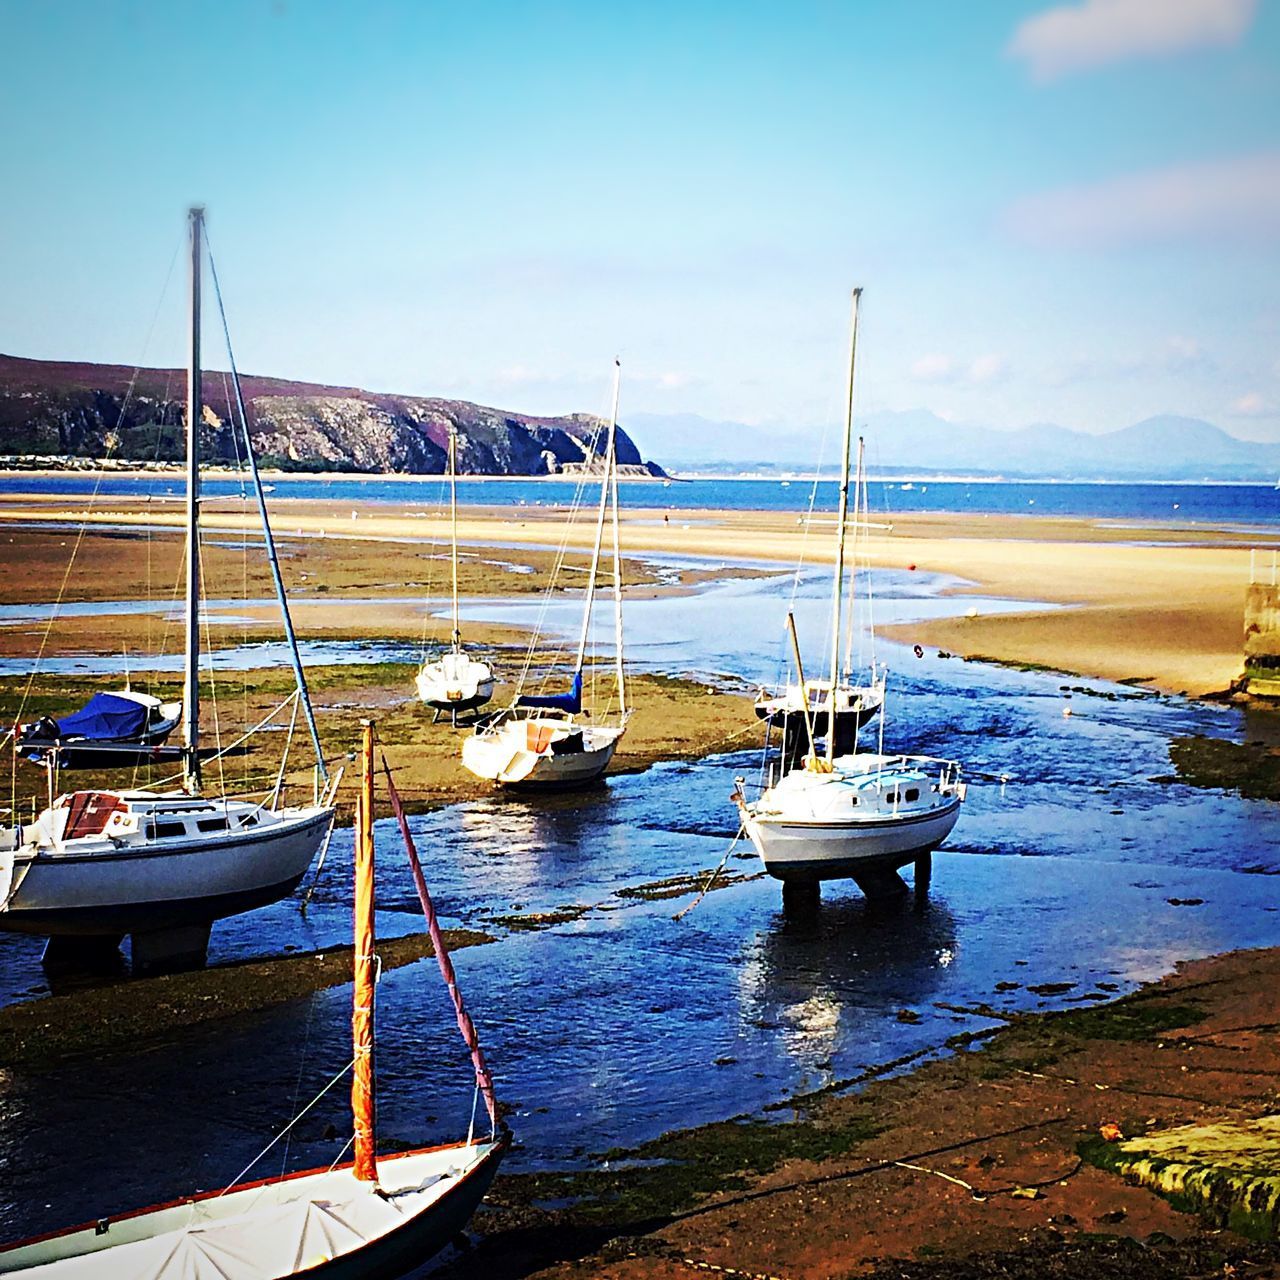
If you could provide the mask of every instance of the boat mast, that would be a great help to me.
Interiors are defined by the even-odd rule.
[[[622,609],[622,565],[620,553],[618,484],[616,437],[620,383],[620,361],[615,357],[615,381],[608,450],[611,488],[613,563],[613,578],[615,609],[615,637],[616,673],[620,717],[625,717],[627,708],[624,672],[624,643]]]
[[[353,1177],[376,1185],[375,1083],[373,1030],[375,987],[373,788],[373,720],[362,720],[362,779],[357,801],[355,843],[354,936],[354,979],[352,1024],[353,1058],[352,1104],[354,1136]]]
[[[456,426],[451,423],[449,433],[448,461],[449,469],[452,561],[452,647],[455,653],[460,651],[461,645],[459,610],[458,577],[458,552],[456,506]]]
[[[583,620],[575,670],[575,674],[581,672],[584,665],[599,564],[602,549],[605,520],[610,489],[610,470],[614,447],[614,419],[611,419],[607,432],[606,445],[596,531],[588,580]],[[616,414],[620,368],[615,361],[614,418]]]
[[[187,411],[187,470],[186,523],[187,527],[185,665],[183,707],[184,787],[191,793],[199,792],[201,783],[199,752],[199,675],[200,641],[199,633],[200,567],[198,523],[199,509],[200,459],[199,436],[203,413],[200,338],[203,207],[192,207],[189,212],[190,258],[190,318]]]
[[[830,667],[830,688],[828,698],[828,727],[826,757],[829,763],[834,759],[836,736],[836,691],[839,678],[840,648],[840,627],[843,598],[844,560],[853,418],[854,373],[856,353],[859,302],[862,290],[859,286],[853,290],[846,405],[846,418],[842,449],[842,463],[833,592],[832,627],[832,643]]]

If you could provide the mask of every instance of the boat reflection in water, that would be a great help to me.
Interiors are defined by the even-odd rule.
[[[739,981],[741,1017],[756,1027],[777,1029],[791,1057],[814,1069],[828,1070],[833,1052],[855,1046],[864,1063],[880,1062],[901,1052],[902,1038],[885,1039],[885,1010],[904,1010],[903,1022],[928,1021],[934,1010],[915,1007],[930,1001],[944,981],[956,950],[956,923],[950,908],[941,900],[877,902],[858,897],[825,902],[820,910],[799,915],[778,912],[747,953]],[[866,1035],[856,1034],[857,1025],[865,1023]]]

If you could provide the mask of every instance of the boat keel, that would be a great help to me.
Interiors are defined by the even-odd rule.
[[[212,924],[206,922],[149,931],[135,931],[131,936],[132,971],[135,977],[203,968],[207,961],[207,953]]]

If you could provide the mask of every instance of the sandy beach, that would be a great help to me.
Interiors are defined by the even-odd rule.
[[[1003,613],[987,605],[981,615],[912,624],[892,631],[897,638],[967,656],[1034,665],[1199,696],[1226,690],[1242,671],[1242,603],[1250,569],[1249,542],[1233,529],[1043,517],[915,515],[864,536],[859,556],[870,566],[954,576],[950,593],[1042,602],[1051,609]],[[386,503],[354,510],[349,503],[285,500],[272,504],[278,536],[290,544],[290,586],[302,600],[316,591],[400,595],[444,584],[442,515]],[[66,534],[32,540],[22,531],[41,525],[111,526],[118,531],[151,529],[147,554],[164,560],[112,556],[109,543],[96,553],[113,564],[109,576],[82,570],[66,578],[66,599],[125,598],[175,584],[179,556],[173,534],[182,519],[177,505],[151,506],[113,498],[87,508],[53,495],[9,497],[0,507],[0,544],[12,548],[0,573],[0,596],[7,601],[48,599],[67,557]],[[623,553],[700,556],[715,561],[753,560],[780,565],[829,563],[831,517],[808,523],[793,514],[713,511],[672,513],[656,509],[623,512]],[[466,508],[460,513],[459,536],[468,543],[521,549],[519,559],[536,570],[517,583],[473,550],[464,559],[464,593],[540,589],[558,546],[580,561],[590,546],[590,521],[566,526],[563,511],[541,507]],[[203,517],[207,531],[252,531],[257,518],[239,499],[210,500]],[[269,586],[260,565],[244,570],[240,554],[222,557],[220,587],[248,585],[250,594],[265,595]],[[380,626],[410,633],[409,619],[380,612]],[[630,580],[637,587],[653,586],[652,575],[633,559]]]

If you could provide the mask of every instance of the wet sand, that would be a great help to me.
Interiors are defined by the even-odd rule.
[[[859,554],[872,566],[954,575],[956,592],[1044,602],[1054,609],[919,623],[894,629],[896,637],[960,654],[1049,667],[1082,675],[1145,683],[1165,691],[1202,695],[1225,690],[1242,671],[1242,609],[1249,572],[1249,541],[1236,530],[1195,525],[1110,523],[1098,520],[1000,516],[911,515],[864,536]],[[286,499],[272,505],[277,534],[290,545],[290,589],[386,595],[444,587],[443,539],[446,523],[440,516],[392,503],[353,509],[346,503]],[[670,512],[627,509],[622,518],[622,550],[633,558],[632,581],[654,588],[652,572],[633,563],[645,553],[793,564],[829,563],[832,519],[763,512]],[[519,556],[479,555],[467,566],[464,592],[536,591],[544,583],[555,546],[584,557],[592,536],[590,519],[565,527],[563,511],[548,507],[466,508],[459,517],[459,537],[468,542],[522,548]],[[13,496],[0,505],[0,544],[23,545],[15,523],[81,521],[129,528],[176,529],[182,519],[179,506],[111,498],[89,509],[60,495]],[[67,580],[68,598],[98,598],[121,587],[140,594],[177,583],[174,550],[162,569],[133,562],[105,578],[77,573]],[[36,575],[33,560],[0,570],[0,599],[47,599],[65,564],[69,532],[37,553],[49,559]],[[209,531],[252,529],[256,518],[238,498],[209,502],[204,523]],[[242,555],[232,551],[217,570],[227,587],[243,578]],[[482,562],[506,558],[530,561],[536,573],[523,576]],[[249,569],[250,594],[267,594],[261,569]],[[173,535],[153,535],[147,546],[163,542],[177,545]]]
[[[1176,974],[1119,1001],[1059,1013],[1018,1015],[993,1033],[959,1038],[952,1054],[898,1075],[908,1064],[894,1063],[808,1096],[791,1098],[763,1114],[667,1135],[634,1151],[602,1153],[585,1173],[502,1176],[474,1225],[485,1234],[480,1245],[446,1272],[448,1276],[677,1279],[702,1273],[809,1280],[840,1276],[1147,1276],[1280,1275],[1280,1250],[1219,1229],[1226,1207],[1202,1219],[1096,1165],[1091,1154],[1105,1125],[1116,1125],[1126,1138],[1176,1125],[1240,1120],[1275,1111],[1280,1037],[1273,991],[1280,978],[1280,949],[1236,953],[1183,965]],[[1275,1223],[1264,1206],[1254,1225],[1275,1235]]]

